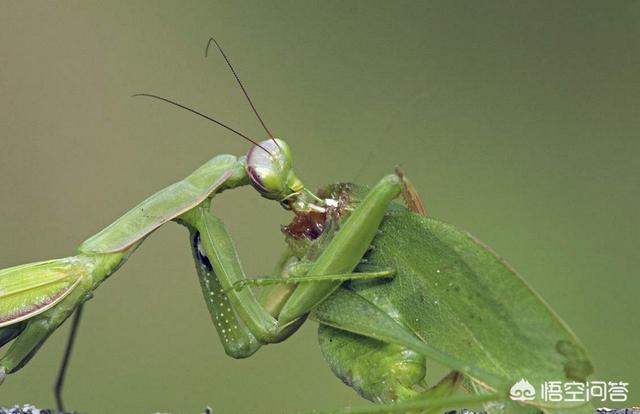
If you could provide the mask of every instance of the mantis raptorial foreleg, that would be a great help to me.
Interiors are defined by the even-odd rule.
[[[351,273],[358,264],[372,241],[389,203],[400,194],[402,184],[398,176],[392,175],[384,178],[375,186],[346,221],[319,257],[312,264],[307,275],[313,277],[330,276],[330,280],[323,280],[299,285],[289,297],[283,297],[284,303],[278,316],[274,317],[263,305],[250,289],[235,289],[237,286],[248,283],[229,233],[221,220],[209,213],[208,206],[200,206],[182,215],[180,221],[198,234],[202,250],[230,303],[232,309],[250,333],[261,343],[268,343],[281,340],[298,320],[329,295],[346,279],[359,277],[355,276],[334,277]],[[232,325],[230,332],[225,329],[225,334],[230,335],[230,339],[238,335],[236,330],[242,330],[243,324]],[[389,277],[387,271],[375,276]],[[205,296],[212,293],[205,290]],[[216,318],[215,309],[212,314]]]
[[[259,344],[251,332],[237,316],[228,298],[228,291],[223,289],[207,256],[202,252],[201,237],[199,232],[193,228],[191,232],[192,250],[205,300],[213,322],[218,332],[227,354],[235,358],[242,358],[250,356],[259,348]],[[298,272],[293,272],[292,276],[284,277],[245,279],[237,280],[230,290],[240,291],[249,286],[272,286],[293,285],[301,283],[315,283],[329,281],[343,282],[349,280],[383,279],[392,278],[394,273],[392,269],[382,269],[378,271],[317,276],[297,276]],[[276,317],[285,302],[289,292],[285,291],[281,294],[281,290],[273,290],[259,301],[267,313]],[[278,333],[278,337],[272,338],[272,342],[280,341],[295,332],[303,320],[298,320]],[[296,268],[301,269],[302,265]]]
[[[233,310],[227,296],[219,282],[209,260],[201,251],[201,236],[197,230],[190,228],[190,237],[193,256],[196,263],[196,268],[207,307],[226,353],[233,358],[244,358],[249,356],[259,349],[260,344],[237,316]]]

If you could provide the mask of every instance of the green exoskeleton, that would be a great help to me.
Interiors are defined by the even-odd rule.
[[[249,357],[263,345],[287,339],[309,316],[320,323],[320,346],[332,370],[363,397],[383,405],[367,412],[428,412],[453,404],[488,401],[491,412],[590,412],[589,407],[556,404],[532,398],[519,405],[508,400],[509,387],[522,377],[535,381],[563,378],[582,380],[591,372],[591,365],[578,340],[509,267],[471,236],[439,221],[425,217],[421,201],[409,181],[399,172],[384,177],[369,190],[355,185],[335,185],[313,194],[294,172],[290,146],[283,140],[274,138],[264,126],[271,139],[255,143],[245,156],[218,155],[182,180],[154,194],[99,233],[82,243],[74,256],[18,266],[0,270],[0,346],[13,341],[0,361],[0,381],[26,364],[53,331],[89,298],[97,287],[123,265],[148,236],[170,220],[186,226],[205,302],[226,353],[235,358]],[[226,190],[251,185],[261,196],[276,201],[294,214],[294,220],[284,230],[289,245],[275,275],[269,278],[247,279],[226,226],[215,214],[215,197]],[[433,386],[426,385],[425,374],[427,357],[451,369],[451,373]],[[153,95],[147,95],[180,106],[249,139],[224,124],[173,101]],[[467,398],[454,395],[459,384],[472,394]],[[403,198],[408,209],[394,202]],[[252,107],[251,100],[235,75]],[[265,287],[259,294],[253,287]]]

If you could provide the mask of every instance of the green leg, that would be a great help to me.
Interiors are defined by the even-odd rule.
[[[287,300],[277,320],[266,310],[250,289],[234,290],[234,286],[246,278],[230,236],[222,221],[210,214],[207,206],[201,205],[180,216],[180,221],[199,233],[203,252],[210,264],[237,315],[244,323],[247,328],[262,344],[281,340],[286,331],[315,306],[327,297],[341,284],[340,280],[323,281],[299,285]],[[388,204],[401,193],[402,182],[398,176],[392,175],[384,178],[374,187],[342,226],[328,246],[310,268],[309,274],[315,276],[348,274],[353,271],[370,245],[384,216]]]
[[[282,284],[278,284],[276,285],[272,285],[262,288],[260,294],[260,301],[264,308],[268,312],[274,317],[278,316],[287,299],[295,289],[296,285]],[[283,278],[287,278],[295,275],[290,265],[292,261],[298,262],[293,253],[290,249],[287,249],[281,256],[277,262],[272,275],[279,275]]]
[[[213,322],[226,353],[233,358],[245,358],[256,352],[261,345],[237,316],[213,269],[209,260],[202,252],[201,239],[200,233],[194,228],[190,228],[190,238],[192,251],[205,301]]]
[[[236,309],[229,298],[228,292],[223,288],[209,257],[205,254],[200,231],[182,219],[178,221],[189,228],[192,251],[203,295],[210,315],[226,353],[233,358],[244,358],[248,357],[257,351],[261,344],[247,327],[243,319],[238,316]],[[275,316],[281,307],[278,300],[286,298],[289,294],[289,288],[271,290],[269,295],[262,298],[260,302],[268,314]],[[306,318],[301,318],[293,324],[279,331],[277,335],[271,338],[270,343],[279,342],[294,333]],[[289,255],[288,255],[279,262],[276,270],[278,274],[282,274]],[[271,285],[279,288],[287,285]]]
[[[4,346],[7,343],[14,339],[23,331],[26,326],[26,322],[21,322],[19,323],[13,324],[1,329],[0,332],[0,347]]]
[[[307,274],[314,275],[322,275],[346,273],[352,272],[359,263],[371,244],[383,219],[390,202],[400,195],[404,184],[401,178],[397,175],[389,175],[384,177],[371,189],[367,195],[343,224],[330,243],[314,263]],[[336,290],[340,285],[341,281],[327,281],[311,284],[305,284],[298,286],[283,308],[279,316],[279,322],[284,325],[306,313]]]
[[[381,269],[383,270],[372,272],[366,272],[350,273],[331,275],[323,275],[317,276],[315,275],[274,278],[269,277],[261,278],[244,279],[235,283],[230,290],[234,290],[238,291],[248,286],[254,286],[258,287],[265,286],[294,284],[315,283],[329,281],[337,281],[342,282],[352,280],[390,279],[394,277],[394,270],[390,269]]]

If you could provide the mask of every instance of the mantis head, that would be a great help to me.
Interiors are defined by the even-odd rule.
[[[252,147],[247,154],[245,168],[252,185],[262,196],[266,198],[280,201],[283,205],[288,206],[291,199],[297,194],[304,190],[304,186],[293,170],[292,165],[292,157],[290,148],[286,142],[279,139],[275,138],[260,142],[259,144]]]
[[[274,137],[262,119],[255,107],[248,93],[226,55],[218,43],[214,38],[210,38],[205,52],[206,57],[210,45],[213,44],[217,47],[237,81],[254,113],[270,139],[258,142],[248,136],[210,116],[170,99],[153,94],[141,93],[132,95],[157,99],[181,108],[216,124],[239,136],[253,144],[246,157],[245,169],[252,185],[263,197],[279,201],[282,206],[297,213],[304,213],[310,211],[322,212],[324,208],[315,204],[322,201],[306,189],[293,170],[291,151],[287,143]]]

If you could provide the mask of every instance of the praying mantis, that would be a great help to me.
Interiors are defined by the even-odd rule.
[[[400,170],[385,176],[370,189],[350,184],[331,185],[315,193],[305,186],[293,168],[292,150],[287,142],[274,136],[263,121],[231,63],[216,40],[210,39],[206,49],[212,44],[219,50],[269,139],[259,142],[215,119],[175,101],[152,94],[133,95],[160,100],[203,117],[247,140],[253,144],[245,156],[217,155],[182,180],[154,194],[82,244],[74,256],[0,269],[0,346],[11,343],[0,361],[0,381],[28,363],[49,336],[74,313],[71,346],[83,305],[97,287],[119,269],[153,231],[172,221],[185,226],[205,302],[226,354],[234,358],[246,358],[257,352],[262,345],[280,342],[293,335],[308,317],[318,322],[321,350],[334,373],[362,396],[380,405],[366,412],[430,412],[453,404],[486,403],[491,412],[527,413],[534,412],[569,413],[593,412],[588,406],[550,403],[536,399],[520,404],[508,400],[509,387],[525,375],[530,380],[565,378],[584,380],[591,372],[591,363],[577,338],[504,262],[470,235],[426,215],[421,199],[408,178]],[[295,215],[284,231],[288,247],[279,261],[276,274],[267,278],[246,278],[229,232],[215,213],[215,198],[225,191],[250,185],[260,196],[275,201]],[[452,370],[440,382],[429,386],[424,379],[427,359],[436,361]],[[62,388],[68,351],[57,386],[58,409],[62,409]],[[455,395],[461,386],[471,393],[466,398]]]

